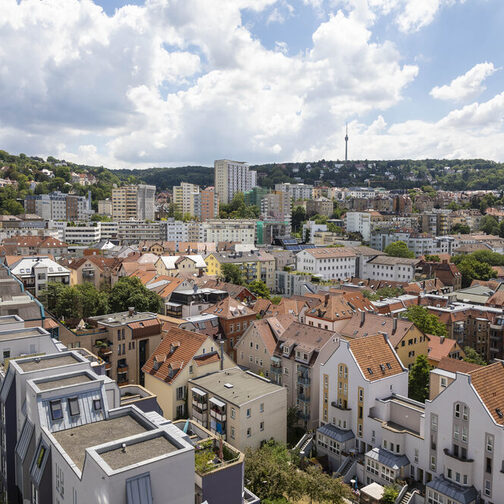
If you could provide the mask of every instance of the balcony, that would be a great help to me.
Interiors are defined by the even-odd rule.
[[[118,374],[124,374],[128,372],[128,365],[126,364],[118,364],[117,370]]]
[[[204,411],[208,409],[208,405],[206,401],[200,400],[203,399],[198,396],[193,396],[192,403],[192,405],[202,411]]]
[[[344,411],[349,411],[352,409],[344,407],[343,405],[339,405],[336,401],[332,401],[331,404],[331,406],[339,410]]]
[[[225,411],[219,410],[212,408],[210,411],[210,415],[216,419],[216,420],[221,422],[225,422],[227,417]]]
[[[121,374],[123,375],[118,375],[117,382],[117,383],[119,386],[129,384],[128,376],[125,374]]]
[[[309,403],[310,403],[310,397],[308,394],[300,393],[297,396],[298,400],[302,402]]]
[[[281,367],[277,367],[271,366],[270,370],[272,374],[281,375],[282,373],[282,369]]]
[[[310,379],[308,376],[304,376],[300,374],[298,374],[297,384],[298,382],[298,384],[307,386],[310,385]]]
[[[459,456],[461,455],[456,455],[448,449],[446,447],[443,451],[445,455],[459,462],[465,463],[469,464],[473,462],[473,459],[468,459],[470,458]]]
[[[109,362],[105,362],[105,370],[107,371],[111,370],[112,366],[113,365]]]

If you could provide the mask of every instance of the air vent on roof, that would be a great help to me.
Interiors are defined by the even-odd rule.
[[[233,384],[229,383],[225,383],[224,386],[225,387],[229,389],[233,388]]]

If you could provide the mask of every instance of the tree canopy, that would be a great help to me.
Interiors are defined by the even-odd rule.
[[[219,217],[225,219],[241,219],[248,218],[255,219],[259,217],[260,209],[255,205],[246,205],[244,195],[242,192],[237,192],[234,196],[232,200],[229,204],[220,204]]]
[[[426,355],[418,355],[415,361],[409,372],[408,394],[410,398],[420,402],[425,402],[429,395],[429,375],[431,367],[428,362]]]
[[[161,313],[163,305],[162,299],[154,292],[146,288],[142,283],[138,277],[125,277],[120,278],[111,289],[108,298],[109,305],[112,312],[119,312],[126,311],[130,307],[134,307],[138,311],[146,311],[156,313]]]
[[[244,285],[244,280],[242,272],[239,266],[235,264],[231,263],[224,263],[221,267],[221,279],[226,282],[231,283],[238,285]]]
[[[474,348],[467,346],[464,348],[465,358],[464,356],[464,361],[484,366],[488,364],[487,363],[483,358]]]
[[[406,312],[406,316],[410,321],[414,323],[417,328],[424,333],[440,336],[447,336],[446,326],[440,322],[438,318],[434,314],[430,313],[428,309],[422,306],[416,305],[412,305],[407,308]]]
[[[414,258],[415,256],[414,252],[408,249],[407,244],[403,241],[397,241],[391,243],[385,248],[384,252],[390,256],[406,258]]]
[[[491,267],[504,264],[504,256],[495,252],[482,250],[466,255],[459,255],[452,258],[452,262],[456,264],[462,276],[462,287],[469,287],[473,280],[488,280],[496,277],[497,273]]]
[[[270,291],[264,281],[260,280],[254,280],[248,284],[248,289],[253,293],[259,298],[271,299],[270,298]]]

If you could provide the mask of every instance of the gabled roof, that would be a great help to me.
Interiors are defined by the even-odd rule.
[[[352,339],[365,337],[369,335],[374,335],[380,333],[386,333],[395,348],[402,339],[414,326],[413,322],[405,319],[395,319],[391,317],[367,313],[356,313],[352,317],[340,330],[341,335]],[[394,332],[394,320],[396,320],[396,329]]]
[[[242,303],[228,296],[224,299],[218,303],[202,311],[201,313],[205,313],[217,315],[219,318],[230,319],[235,319],[246,316],[255,315],[255,312]]]
[[[315,317],[330,321],[343,320],[352,317],[356,310],[345,298],[342,293],[340,294],[329,294],[325,295],[321,303],[313,307],[306,312],[306,316]]]
[[[350,350],[354,357],[365,379],[372,381],[399,374],[405,372],[399,360],[390,343],[384,335],[380,334],[354,339],[349,341]]]
[[[191,260],[194,264],[196,268],[206,268],[206,263],[201,255],[178,255],[174,256],[156,256],[157,260],[161,261],[166,269],[171,270],[177,269],[177,264],[181,261],[185,259]]]
[[[471,379],[471,383],[482,401],[497,424],[504,425],[504,362],[497,362],[487,366],[483,366],[475,370],[470,373]]]
[[[207,336],[175,327],[171,327],[163,339],[142,368],[144,372],[168,383],[173,382],[180,372],[192,361],[203,344],[207,340]]]
[[[444,358],[449,356],[450,353],[454,350],[457,345],[456,340],[449,338],[441,337],[434,335],[428,334],[429,339],[428,356],[429,360],[439,361]]]
[[[311,326],[294,321],[293,321],[278,339],[279,340],[276,351],[281,354],[281,346],[283,342],[288,343],[290,347],[292,344],[304,346],[303,348],[319,352],[336,334],[335,332]]]
[[[271,317],[254,321],[250,327],[244,335],[250,331],[255,330],[261,339],[271,357],[274,353],[278,340],[288,327],[295,320],[290,316],[282,315],[278,317]]]

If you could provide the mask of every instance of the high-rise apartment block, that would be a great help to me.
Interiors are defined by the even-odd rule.
[[[173,202],[176,206],[178,211],[185,215],[196,216],[196,211],[195,206],[199,207],[199,195],[200,189],[198,185],[183,182],[178,186],[173,186]]]
[[[136,185],[124,186],[112,189],[112,217],[115,219],[127,219],[154,220],[154,199],[156,187],[151,185],[142,185]]]
[[[291,196],[284,192],[275,190],[264,196],[261,202],[261,213],[265,219],[275,219],[285,221],[291,222]]]
[[[26,196],[25,201],[25,212],[31,214],[35,214],[41,217],[45,220],[87,220],[92,213],[90,196],[86,197],[80,196],[73,194],[67,194],[56,191],[50,194],[30,195]]]
[[[251,190],[256,184],[256,171],[251,171],[247,163],[227,160],[223,159],[214,161],[215,177],[215,188],[219,197],[219,201],[225,204],[229,203],[237,192],[243,192]]]
[[[219,198],[214,186],[209,187],[200,192],[197,199],[197,204],[195,208],[196,211],[200,212],[196,214],[202,222],[204,222],[210,219],[215,219],[219,218]]]
[[[289,183],[280,183],[275,185],[275,190],[285,192],[291,196],[295,200],[311,199],[312,197],[313,185],[310,185],[302,183],[295,184]]]

